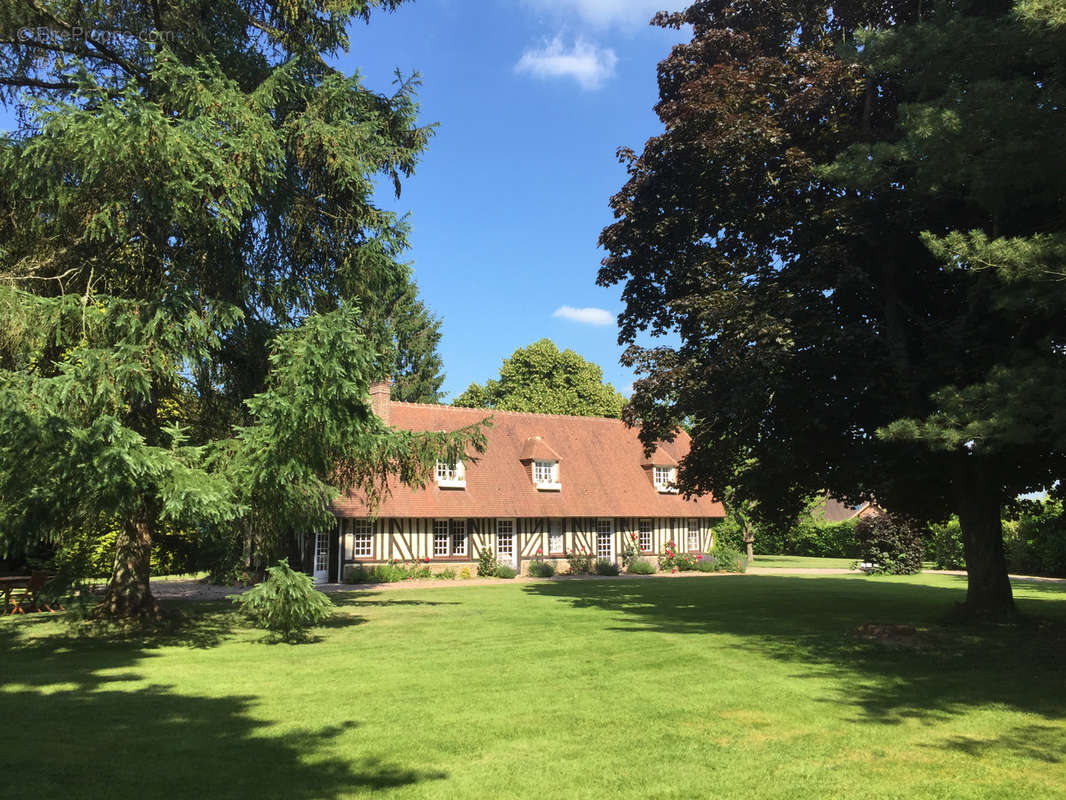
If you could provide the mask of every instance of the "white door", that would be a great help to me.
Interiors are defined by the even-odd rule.
[[[563,519],[553,518],[550,522],[549,532],[548,555],[562,555],[565,551],[565,547],[563,523]]]
[[[317,533],[315,536],[315,542],[313,568],[313,579],[316,584],[323,584],[328,582],[329,564],[329,535],[325,533]]]
[[[613,519],[599,519],[597,522],[597,537],[596,546],[597,558],[601,559],[605,559],[613,562],[615,558],[614,547],[614,540]]]
[[[516,568],[514,537],[514,533],[497,533],[497,558],[500,563]]]
[[[516,521],[512,519],[496,519],[496,557],[498,562],[517,569],[516,546]]]

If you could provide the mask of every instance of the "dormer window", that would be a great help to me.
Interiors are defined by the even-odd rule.
[[[559,481],[559,462],[555,460],[542,460],[538,459],[533,462],[533,481],[538,490],[547,491],[557,491],[561,489],[561,485]]]
[[[465,488],[466,484],[465,477],[465,470],[462,460],[452,463],[441,461],[436,461],[436,468],[435,472],[437,485],[443,488]]]
[[[653,477],[656,490],[661,493],[676,493],[676,468],[667,466],[653,466]]]

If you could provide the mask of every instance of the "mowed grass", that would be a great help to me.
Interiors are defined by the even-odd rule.
[[[756,554],[750,566],[757,567],[790,569],[801,568],[818,568],[851,569],[858,559],[852,558],[811,557],[784,555],[768,555]]]
[[[224,606],[186,606],[192,622],[174,631],[134,640],[77,637],[62,619],[40,615],[0,621],[0,768],[4,796],[39,798],[444,798],[668,798],[1060,798],[1066,795],[1066,641],[1066,594],[1060,584],[1017,585],[1021,609],[1054,622],[1021,629],[967,629],[938,624],[946,609],[963,596],[964,581],[954,577],[732,576],[671,579],[572,581],[362,592],[339,596],[336,616],[311,645],[266,645]],[[867,622],[918,624],[921,634],[902,644],[861,640],[852,631]]]

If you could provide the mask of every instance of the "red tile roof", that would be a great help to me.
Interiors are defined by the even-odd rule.
[[[490,417],[494,425],[486,430],[487,450],[476,461],[466,460],[466,488],[439,488],[432,482],[419,491],[393,481],[391,495],[379,506],[378,517],[440,517],[724,517],[723,506],[708,495],[687,500],[678,494],[657,492],[636,430],[615,419],[525,413],[396,402],[390,403],[390,423],[397,428],[418,431],[452,431]],[[542,444],[558,455],[560,491],[540,491],[533,485],[529,462],[521,462],[533,437],[542,437]],[[367,507],[361,495],[350,493],[334,502],[334,511],[343,516],[367,516]],[[674,442],[661,444],[658,450],[674,464],[688,452],[690,438],[682,431]]]

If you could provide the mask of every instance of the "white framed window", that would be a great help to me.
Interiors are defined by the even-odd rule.
[[[373,558],[373,526],[370,520],[360,519],[355,519],[352,524],[352,533],[351,556],[353,559],[358,558]]]
[[[465,466],[461,460],[453,463],[442,461],[437,461],[435,471],[436,481],[438,486],[448,488],[465,488]]]
[[[462,519],[436,519],[433,524],[433,558],[444,558],[458,556],[465,556],[467,551],[466,534],[466,521]]]
[[[639,549],[643,552],[652,552],[653,548],[653,527],[651,519],[640,519],[638,525],[638,533],[639,537],[638,542]]]
[[[655,488],[660,492],[676,492],[676,468],[665,466],[653,466],[653,476]]]
[[[548,548],[549,554],[565,554],[565,547],[563,527],[563,521],[560,519],[554,519],[550,521],[549,531]]]
[[[597,558],[604,558],[612,561],[614,557],[614,546],[613,526],[612,519],[598,519],[596,527],[597,533]]]
[[[496,524],[496,554],[499,560],[510,565],[514,565],[515,547],[514,541],[515,525],[515,519],[497,519]]]
[[[700,524],[698,519],[689,519],[687,531],[687,549],[690,551],[700,551]]]
[[[448,520],[435,520],[433,530],[433,557],[446,557],[450,555],[450,536]]]
[[[466,519],[454,519],[450,521],[450,530],[452,546],[451,554],[454,556],[465,556],[467,552]]]
[[[535,460],[533,463],[533,479],[534,483],[539,490],[558,490],[562,487],[559,481],[559,465],[558,461],[546,460]]]

